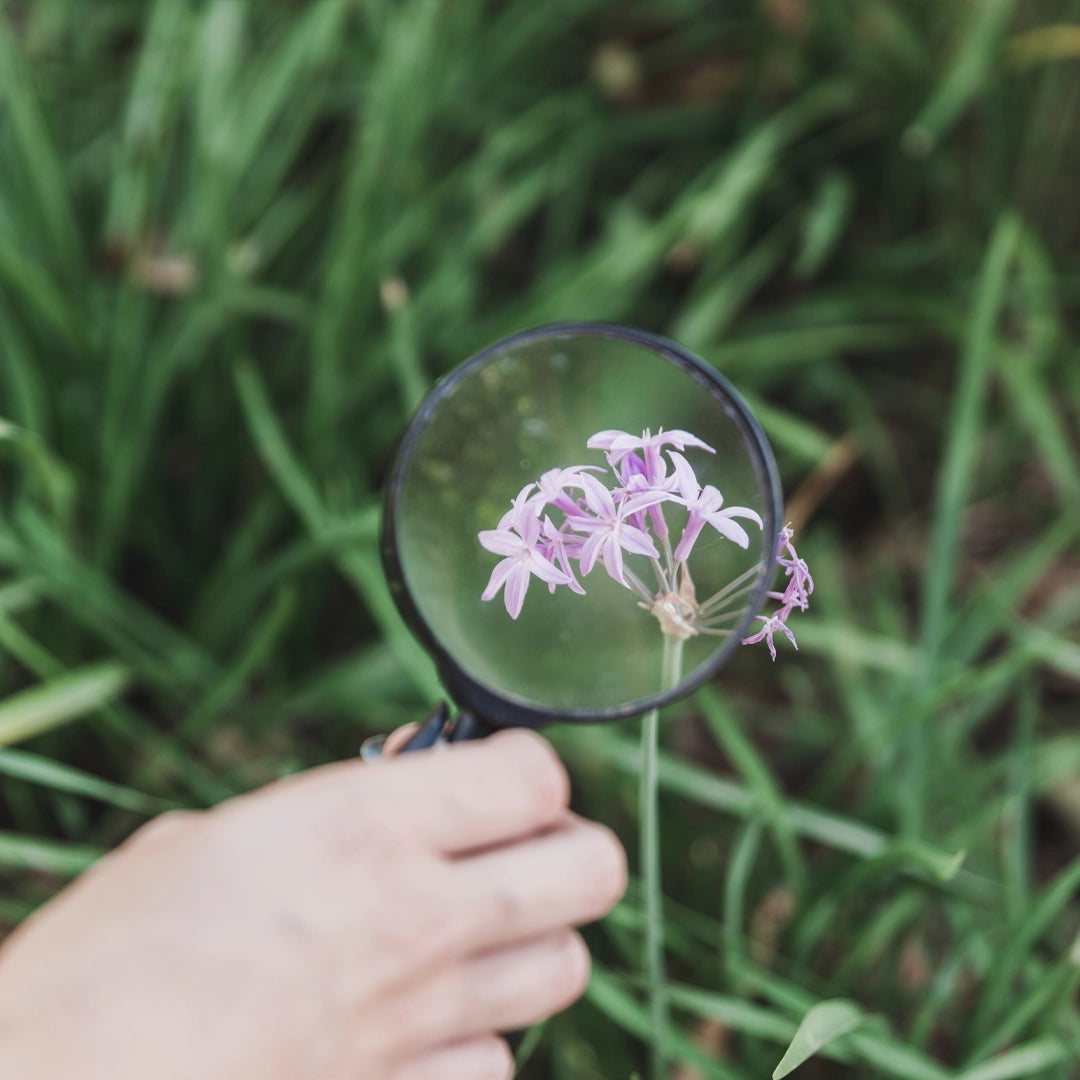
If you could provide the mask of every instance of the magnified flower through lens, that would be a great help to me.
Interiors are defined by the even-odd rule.
[[[552,592],[563,584],[576,593],[585,594],[581,581],[599,564],[614,581],[638,596],[639,606],[652,613],[669,639],[685,639],[701,634],[729,635],[737,604],[753,586],[757,566],[732,580],[704,601],[698,601],[689,566],[694,549],[706,530],[745,550],[751,541],[745,523],[763,529],[762,517],[749,506],[726,506],[722,492],[712,484],[701,485],[683,450],[716,451],[689,431],[660,429],[654,436],[648,428],[639,437],[619,430],[602,430],[587,440],[587,448],[604,451],[608,466],[577,465],[549,470],[521,490],[495,529],[477,534],[482,547],[504,558],[494,568],[481,600],[493,600],[502,589],[505,608],[514,620],[519,616],[532,575],[542,579]],[[776,562],[785,572],[785,589],[768,593],[780,606],[771,616],[757,616],[763,625],[756,633],[741,640],[744,645],[765,641],[775,660],[774,634],[781,632],[796,644],[787,620],[793,610],[805,611],[814,585],[806,565],[792,547],[792,529],[786,525],[777,538]],[[686,523],[674,548],[663,506],[679,506],[686,514]],[[647,586],[626,561],[628,555],[649,559],[657,587]]]

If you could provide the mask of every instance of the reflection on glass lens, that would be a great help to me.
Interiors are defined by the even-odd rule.
[[[755,424],[723,384],[665,342],[616,328],[580,326],[528,332],[480,355],[453,374],[422,408],[407,436],[397,470],[390,512],[401,577],[429,644],[474,682],[513,704],[579,718],[646,707],[664,690],[664,639],[681,641],[681,682],[694,683],[745,635],[751,605],[760,603],[777,530],[772,461]]]

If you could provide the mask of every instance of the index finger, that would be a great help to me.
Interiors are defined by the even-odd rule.
[[[416,831],[418,837],[440,853],[454,855],[507,843],[560,823],[569,804],[569,780],[566,769],[549,743],[531,730],[512,730],[497,733],[487,739],[398,756],[378,766],[378,779],[398,814]]]

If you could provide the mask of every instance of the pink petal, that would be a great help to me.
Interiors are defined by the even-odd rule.
[[[538,516],[532,512],[528,514],[523,514],[518,522],[518,526],[525,544],[530,548],[535,546],[540,537],[541,527],[541,523]]]
[[[606,429],[595,434],[588,439],[586,443],[587,448],[606,450],[611,448],[616,440],[620,439],[629,440],[634,439],[628,433],[620,430],[612,429]]]
[[[746,531],[722,512],[706,515],[705,519],[720,534],[744,549],[749,547],[749,537]]]
[[[658,558],[659,554],[653,542],[648,534],[630,525],[623,524],[618,531],[618,546],[631,553],[643,555],[653,558]]]
[[[524,486],[513,500],[511,508],[503,515],[498,524],[499,529],[511,527],[520,531],[522,522],[537,514],[537,508],[534,504],[536,496],[530,494],[536,483],[530,483]]]
[[[724,501],[721,493],[714,485],[705,485],[701,490],[697,502],[697,508],[703,515],[707,516],[714,513],[722,507]]]
[[[583,576],[587,576],[591,571],[599,555],[604,536],[600,531],[591,534],[582,546],[579,558],[580,569]]]
[[[586,503],[590,510],[599,517],[611,519],[615,516],[616,508],[610,491],[602,484],[591,476],[583,475],[581,479]]]
[[[753,521],[759,528],[763,528],[763,523],[759,514],[749,507],[739,506],[727,507],[724,512],[729,516],[735,518],[742,518]]]
[[[662,502],[668,501],[673,497],[666,491],[653,489],[624,499],[620,506],[620,510],[623,516],[633,514]]]
[[[598,433],[588,439],[586,444],[587,448],[606,450],[610,465],[617,466],[620,460],[633,450],[640,448],[644,445],[643,440],[626,432],[610,429]]]
[[[654,531],[657,537],[662,539],[670,533],[661,507],[657,505],[648,508],[648,514]]]
[[[622,480],[624,487],[629,487],[636,480],[645,483],[645,464],[637,454],[630,453],[625,455],[617,465],[620,479]]]
[[[614,535],[610,534],[603,541],[604,568],[611,577],[622,586],[628,587],[624,574],[624,567],[621,546],[614,539]]]
[[[671,429],[673,430],[660,432],[656,438],[658,442],[670,443],[676,446],[678,450],[682,450],[689,446],[699,448],[711,453],[716,453],[713,448],[694,435],[681,429]]]
[[[545,558],[538,550],[529,551],[528,561],[526,565],[528,570],[544,581],[558,585],[568,583],[568,576]]]
[[[505,608],[514,620],[520,615],[530,579],[529,570],[525,563],[518,562],[512,569],[508,576],[504,593]]]
[[[675,562],[685,562],[705,524],[705,519],[692,511],[681,538],[673,554]]]
[[[694,470],[682,455],[671,451],[670,456],[672,460],[678,490],[684,499],[692,502],[697,498],[701,489]]]
[[[502,586],[517,560],[512,558],[507,558],[498,563],[493,570],[488,584],[480,598],[484,601],[490,601]]]
[[[493,553],[506,556],[516,555],[522,549],[522,539],[507,529],[481,531],[478,535],[479,542],[484,548]]]

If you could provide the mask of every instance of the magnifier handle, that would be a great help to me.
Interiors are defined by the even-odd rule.
[[[482,738],[492,733],[495,729],[470,712],[464,712],[453,722],[450,718],[449,707],[445,702],[441,702],[432,710],[419,729],[398,752],[402,753],[425,749],[441,744],[462,742]]]
[[[401,753],[426,749],[444,740],[444,735],[450,723],[449,708],[445,702],[440,702],[429,714],[416,732],[397,752]]]

